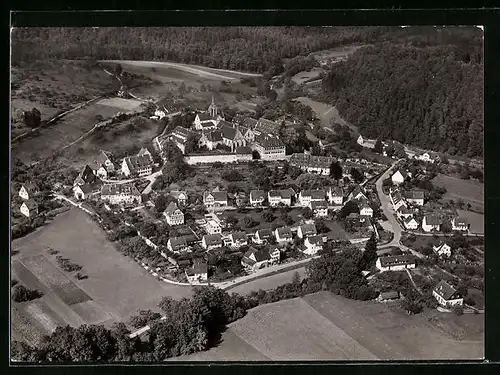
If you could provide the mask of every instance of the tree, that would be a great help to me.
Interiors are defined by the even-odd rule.
[[[23,285],[15,285],[12,290],[12,299],[16,302],[24,302],[33,300],[42,296],[42,293],[36,290],[33,290],[28,288]]]
[[[354,167],[352,167],[350,171],[351,176],[355,183],[360,183],[364,180],[364,176],[362,172],[358,169]]]
[[[368,269],[375,264],[375,262],[377,258],[377,245],[375,235],[373,232],[370,238],[367,242],[365,246],[365,249],[363,253],[363,260],[362,265],[364,269]]]
[[[334,162],[332,162],[330,166],[330,177],[331,177],[336,180],[338,180],[342,178],[343,173],[341,165],[336,161]]]
[[[241,226],[244,228],[251,228],[255,226],[256,224],[252,217],[249,215],[247,215],[241,219]]]
[[[24,123],[29,127],[34,128],[39,126],[41,122],[41,115],[40,111],[36,108],[34,108],[30,111],[25,111],[24,114]]]
[[[346,203],[340,210],[337,215],[338,218],[342,219],[348,216],[349,214],[354,213],[359,213],[359,207],[357,203],[351,200]]]
[[[262,218],[263,218],[265,222],[272,222],[276,218],[271,210],[267,209],[262,214]]]
[[[157,320],[161,318],[161,314],[156,312],[154,312],[151,310],[139,310],[137,315],[132,316],[129,321],[130,325],[131,325],[135,328],[141,328],[145,326],[151,322]]]
[[[308,207],[302,209],[302,216],[306,219],[311,219],[314,215],[313,211]]]
[[[382,154],[383,152],[383,145],[380,139],[377,139],[374,147],[373,151],[379,154]]]
[[[298,272],[299,271],[295,271],[292,278],[292,284],[297,285],[299,285],[301,282],[301,278]]]
[[[166,196],[162,194],[159,194],[155,199],[155,210],[160,213],[164,212],[167,206],[168,202]]]

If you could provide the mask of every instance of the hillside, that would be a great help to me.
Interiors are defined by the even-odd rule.
[[[385,44],[380,46],[362,48],[343,61],[333,65],[329,74],[323,81],[323,98],[337,107],[341,115],[350,123],[359,127],[361,133],[368,138],[387,138],[452,155],[465,155],[469,157],[481,157],[483,153],[483,79],[482,48],[477,39],[471,38],[470,44],[461,45],[424,46]]]

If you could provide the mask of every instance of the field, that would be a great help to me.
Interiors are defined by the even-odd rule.
[[[350,46],[346,46],[340,47],[314,52],[310,54],[316,58],[321,65],[329,65],[336,62],[344,60],[351,54],[360,48],[365,46],[363,45],[354,45]]]
[[[160,282],[132,260],[121,255],[106,238],[104,232],[83,212],[75,208],[65,213],[57,216],[51,223],[39,230],[23,238],[13,241],[12,248],[20,252],[12,257],[12,276],[21,283],[44,293],[42,298],[26,303],[13,304],[13,327],[16,337],[25,336],[28,330],[33,337],[45,333],[49,333],[57,325],[69,324],[73,326],[84,324],[110,324],[117,321],[125,321],[139,309],[157,309],[157,304],[163,296],[170,296],[176,299],[191,295],[190,288]],[[88,275],[88,279],[78,281],[72,274],[62,271],[57,265],[55,257],[46,251],[47,246],[57,250],[64,256],[83,267],[83,272]],[[27,341],[35,339],[31,337],[25,337]]]
[[[293,275],[298,272],[302,279],[305,275],[305,267],[299,268],[277,274],[263,278],[254,280],[237,286],[228,290],[228,292],[243,295],[249,294],[253,291],[258,291],[259,289],[266,290],[270,290],[287,283],[292,282]]]
[[[305,297],[263,305],[249,311],[243,319],[231,324],[224,334],[222,344],[210,351],[177,358],[177,360],[199,360],[212,361],[221,359],[232,360],[315,360],[392,360],[459,359],[478,359],[484,356],[483,332],[484,328],[483,317],[479,315],[466,315],[458,317],[452,314],[440,314],[436,312],[427,312],[421,315],[409,316],[403,312],[383,304],[348,300],[327,292],[320,292]],[[459,329],[464,333],[462,340],[453,339],[449,331]],[[255,351],[260,352],[263,358],[258,358]]]
[[[469,221],[470,227],[469,229],[471,233],[484,234],[484,216],[485,215],[474,212],[461,210],[457,210],[459,215]]]
[[[471,204],[473,211],[484,212],[484,185],[477,181],[465,180],[441,174],[440,174],[431,181],[437,186],[442,186],[446,188],[447,192],[442,199],[456,201],[460,199],[467,203]]]

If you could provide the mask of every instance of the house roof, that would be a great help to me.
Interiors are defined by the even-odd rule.
[[[253,253],[257,262],[261,262],[270,259],[270,251],[267,251],[263,249],[261,250],[257,250],[253,248],[249,250],[244,254],[244,259],[247,258],[251,261],[253,260],[249,258]]]
[[[104,164],[107,160],[112,161],[111,158],[111,153],[101,150],[101,151],[98,156],[97,156],[95,161],[100,164]]]
[[[442,280],[435,286],[434,291],[439,295],[446,300],[448,300],[452,298],[455,293],[458,291],[454,288],[444,280]]]
[[[304,235],[315,235],[318,233],[314,224],[304,224],[299,227]]]
[[[292,193],[293,194],[291,189],[286,189],[282,190],[272,190],[268,192],[269,196],[275,197],[279,197],[282,199],[289,199],[292,197]]]
[[[454,224],[457,225],[466,226],[468,225],[468,221],[464,218],[460,217],[455,217],[454,220]]]
[[[279,148],[284,148],[285,146],[281,141],[281,140],[275,137],[262,134],[255,137],[255,143],[259,145],[266,150],[270,149]]]
[[[125,161],[127,165],[131,172],[144,168],[150,167],[152,166],[152,162],[149,156],[147,155],[144,155],[140,156],[132,156],[124,158]]]
[[[406,179],[408,176],[405,170],[399,169],[391,176],[393,176],[397,174],[399,172],[403,178],[404,179]]]
[[[250,147],[246,146],[240,146],[235,149],[235,153],[238,154],[250,154],[252,153],[252,149]]]
[[[247,236],[245,232],[234,232],[230,235],[232,239],[232,241],[238,241],[247,240]]]
[[[147,149],[149,148],[141,148],[137,155],[138,156],[143,156],[145,155],[149,157],[149,156],[151,152]]]
[[[38,205],[36,201],[32,200],[27,200],[23,202],[24,206],[25,204],[29,210],[37,209],[38,207]]]
[[[402,265],[415,263],[415,257],[411,255],[402,255],[398,256],[388,256],[379,258],[380,262],[383,267],[399,265]]]
[[[198,116],[200,121],[203,122],[214,120],[214,118],[210,115],[212,114],[206,113],[200,113],[196,116]]]
[[[373,211],[373,210],[369,204],[367,203],[369,202],[364,201],[366,202],[364,202],[359,206],[360,210],[365,209],[369,209]]]
[[[407,199],[424,199],[424,192],[420,190],[412,190],[404,193],[404,197]]]
[[[188,136],[195,133],[190,130],[186,128],[181,126],[178,126],[172,130],[171,134],[181,138],[187,139]]]
[[[276,229],[277,233],[280,238],[290,238],[292,237],[292,233],[290,228],[288,227],[281,227],[283,228],[278,228]]]
[[[273,233],[271,229],[261,229],[257,231],[256,231],[255,235],[259,237],[260,239],[264,239],[271,238],[273,235]]]
[[[22,184],[22,188],[23,187],[29,192],[38,191],[39,189],[38,185],[36,183],[30,182],[28,183]]]
[[[404,223],[407,224],[408,224],[413,221],[417,222],[418,225],[418,223],[414,217],[409,217],[405,219],[404,218]]]
[[[126,183],[122,184],[107,184],[103,185],[101,191],[101,195],[129,195],[140,196],[140,193],[136,187],[133,183]]]
[[[309,243],[319,245],[319,244],[323,244],[323,237],[320,235],[313,235],[315,236],[311,236],[306,239]]]
[[[414,212],[414,210],[410,209],[404,205],[401,205],[398,209],[397,211],[401,214],[413,214]]]
[[[187,246],[187,242],[185,238],[183,237],[173,237],[169,238],[168,242],[170,242],[171,247],[175,250],[179,248],[183,248]]]
[[[427,225],[441,225],[441,219],[436,215],[426,215],[424,218],[426,222]]]
[[[387,291],[389,292],[384,292],[380,293],[380,297],[382,300],[386,300],[395,299],[399,298],[399,292],[395,291]]]
[[[93,184],[84,184],[78,187],[79,188],[80,188],[83,193],[88,194],[89,194],[96,190],[96,186]]]
[[[332,157],[322,156],[307,155],[303,153],[295,153],[291,155],[289,162],[291,166],[305,167],[326,168],[330,168],[331,163],[335,161],[335,158]]]
[[[91,167],[87,164],[82,170],[79,174],[75,180],[75,182],[80,179],[85,183],[90,183],[94,182],[97,178],[94,174],[94,173]]]
[[[277,132],[279,128],[280,124],[279,124],[275,122],[264,118],[260,118],[257,123],[255,130],[259,131],[266,134],[273,134]]]
[[[208,267],[207,262],[200,258],[197,258],[193,260],[193,264],[190,270],[193,274],[206,274],[208,271]],[[187,272],[189,273],[189,269]]]
[[[180,210],[179,209],[176,202],[170,202],[166,209],[165,208],[165,213],[168,215],[172,215],[176,210]]]
[[[319,209],[324,209],[328,208],[326,201],[312,201],[311,204],[311,208],[312,210]]]
[[[352,197],[355,197],[361,194],[364,195],[365,195],[362,188],[358,185],[356,185],[351,192]]]
[[[222,241],[222,236],[219,234],[214,234],[210,235],[204,235],[203,238],[207,246],[209,245],[213,245],[220,244]]]
[[[248,117],[244,119],[243,124],[246,127],[252,129],[257,125],[258,121],[256,119],[249,117]]]
[[[311,199],[325,199],[326,193],[324,190],[304,190],[300,192],[301,196],[304,196],[311,197]]]
[[[253,201],[260,200],[264,200],[265,198],[265,191],[261,190],[251,190],[250,193],[250,199]]]
[[[214,191],[210,192],[206,191],[204,193],[204,201],[209,194],[212,195],[215,201],[227,201],[227,192],[225,191]]]
[[[332,196],[337,197],[342,197],[343,195],[342,189],[340,187],[336,186],[333,186],[329,188],[329,192]]]

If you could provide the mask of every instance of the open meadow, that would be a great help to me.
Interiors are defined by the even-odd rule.
[[[433,185],[445,187],[447,189],[447,193],[443,197],[444,200],[452,200],[456,202],[461,199],[465,204],[469,203],[472,207],[474,211],[484,212],[484,184],[477,181],[470,180],[466,180],[446,175],[440,174],[432,180]]]
[[[367,46],[368,45],[352,45],[350,46],[345,46],[328,49],[313,52],[308,56],[313,56],[321,65],[325,65],[329,66],[334,63],[344,60],[350,55],[360,48]]]
[[[419,315],[409,316],[402,311],[385,304],[348,300],[325,291],[306,296],[259,306],[249,311],[245,317],[231,324],[228,329],[222,336],[222,343],[217,347],[206,352],[175,358],[183,361],[198,360],[208,361],[227,360],[303,360],[384,360],[467,359],[479,359],[484,357],[483,315],[465,315],[443,314],[436,311],[428,312]],[[461,339],[454,339],[449,331],[460,329],[464,334]],[[255,351],[261,354],[261,359],[256,355]]]
[[[484,234],[484,214],[481,214],[474,212],[462,210],[457,210],[458,214],[462,217],[466,219],[470,225],[469,230],[471,233],[480,234]]]
[[[23,336],[26,330],[37,330],[45,334],[49,333],[58,325],[103,324],[107,325],[119,321],[125,321],[139,309],[158,309],[157,304],[163,296],[170,296],[177,299],[189,296],[191,292],[190,287],[179,286],[159,281],[131,259],[121,255],[107,239],[104,232],[100,228],[87,214],[75,208],[58,216],[49,224],[27,236],[13,241],[12,246],[18,253],[12,257],[12,277],[28,287],[39,290],[43,293],[42,297],[34,301],[18,304],[13,302],[13,329],[17,336]],[[55,257],[46,250],[50,247],[64,257],[83,267],[81,272],[88,275],[88,279],[78,280],[73,273],[66,272],[59,268]],[[32,328],[26,325],[26,321],[35,323]],[[34,340],[30,335],[26,341]]]

